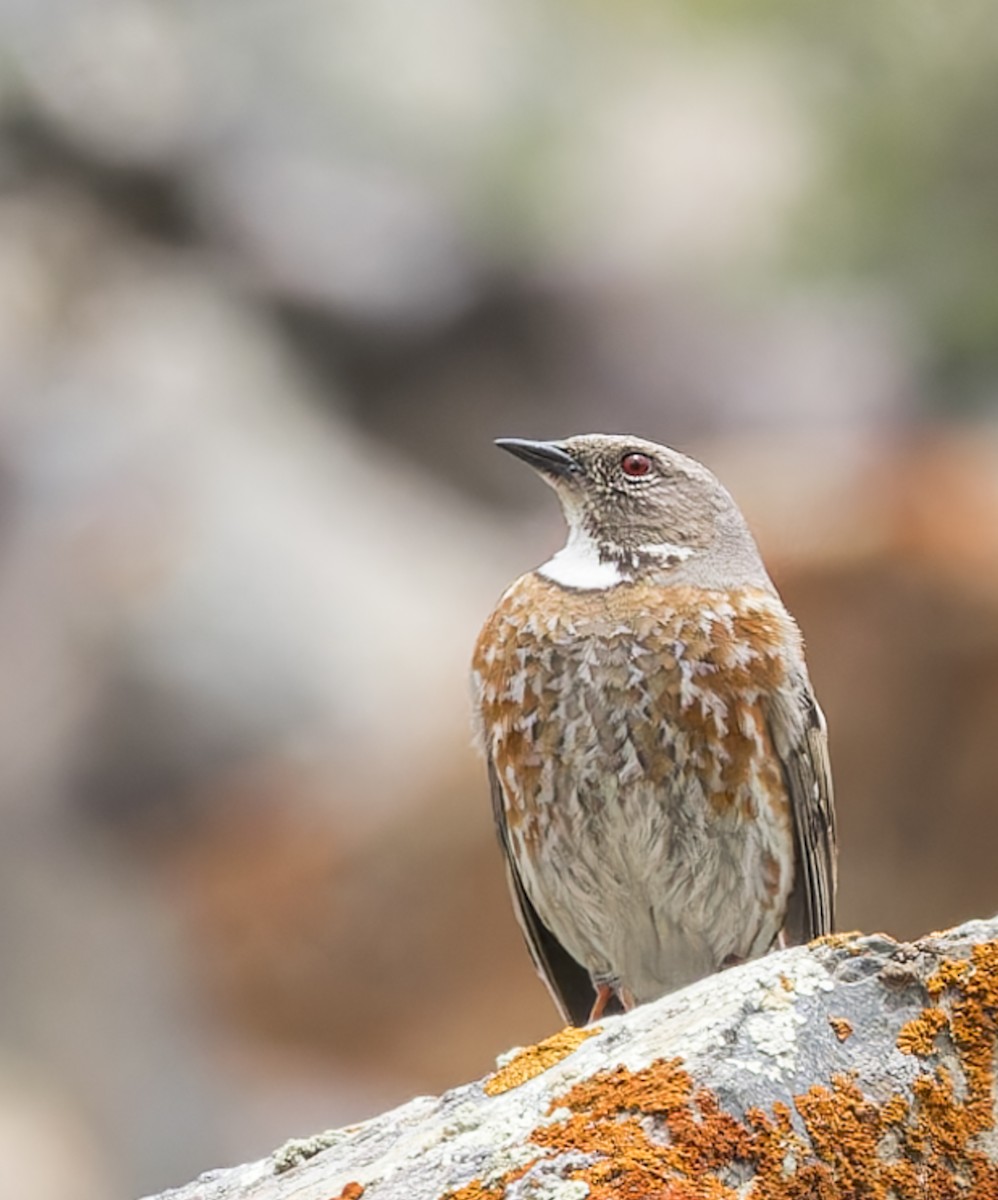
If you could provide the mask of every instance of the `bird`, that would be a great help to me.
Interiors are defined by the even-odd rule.
[[[836,832],[826,724],[809,679],[801,634],[771,581],[745,519],[733,498],[706,466],[676,450],[630,435],[592,434],[551,441],[501,438],[495,444],[533,467],[558,496],[569,531],[565,547],[507,588],[483,626],[473,651],[472,682],[477,740],[486,760],[494,819],[514,908],[536,970],[567,1024],[582,1025],[646,1002],[781,945],[803,943],[833,931],[837,865]]]

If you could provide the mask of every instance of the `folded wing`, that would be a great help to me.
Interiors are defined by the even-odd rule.
[[[800,677],[791,691],[769,707],[769,727],[772,741],[779,757],[791,808],[794,833],[796,874],[784,928],[789,941],[803,944],[834,929],[836,880],[836,838],[832,786],[825,721],[806,678]]]
[[[585,1025],[597,995],[587,970],[573,958],[540,919],[523,886],[512,851],[500,783],[490,756],[488,766],[493,812],[497,834],[504,854],[507,878],[515,912],[537,973],[546,986],[564,1019],[574,1025]]]

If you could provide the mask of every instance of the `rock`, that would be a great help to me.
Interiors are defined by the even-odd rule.
[[[724,972],[592,1029],[567,1029],[538,1045],[506,1056],[492,1075],[434,1098],[422,1097],[368,1122],[286,1145],[266,1160],[205,1175],[193,1184],[164,1194],[172,1200],[434,1200],[581,1200],[586,1196],[737,1197],[838,1195],[995,1195],[998,1188],[998,1141],[994,1128],[994,1067],[998,1001],[998,922],[974,922],[904,945],[882,935],[841,934]]]

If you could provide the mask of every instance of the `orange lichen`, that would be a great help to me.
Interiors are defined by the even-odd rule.
[[[359,1200],[365,1190],[364,1185],[354,1181],[347,1183],[336,1197],[331,1198],[331,1200]]]
[[[905,1120],[910,1108],[909,1102],[902,1095],[894,1094],[883,1105],[881,1111],[882,1121],[885,1127],[900,1125]]]
[[[620,1066],[577,1084],[550,1104],[549,1121],[530,1135],[538,1157],[487,1187],[475,1181],[447,1200],[504,1200],[509,1185],[540,1163],[558,1164],[563,1178],[587,1183],[590,1200],[861,1200],[992,1200],[998,1196],[998,1167],[986,1156],[979,1136],[993,1129],[995,1044],[998,1034],[998,941],[974,947],[968,960],[944,960],[926,984],[933,1003],[900,1030],[897,1048],[921,1061],[921,1070],[907,1095],[897,1091],[881,1101],[865,1094],[854,1076],[839,1074],[792,1099],[795,1111],[777,1101],[768,1112],[752,1108],[741,1118],[724,1111],[714,1093],[697,1086],[680,1059],[659,1060],[636,1072]]]
[[[945,988],[953,991],[949,1029],[966,1080],[967,1092],[966,1109],[977,1133],[993,1126],[994,1041],[998,1035],[998,941],[974,945],[969,961],[943,963],[927,984],[930,995],[940,996]]]
[[[657,1061],[634,1073],[622,1067],[600,1073],[579,1084],[553,1102],[550,1110],[569,1108],[571,1116],[535,1130],[533,1140],[556,1155],[573,1150],[597,1158],[591,1165],[573,1169],[567,1177],[588,1182],[592,1200],[667,1194],[679,1200],[695,1196],[719,1200],[734,1194],[712,1172],[747,1154],[751,1136],[735,1118],[721,1110],[714,1096],[705,1090],[695,1090],[690,1076],[675,1059]],[[669,1134],[668,1144],[651,1140],[643,1118],[659,1117]],[[695,1191],[681,1189],[679,1185],[699,1176],[704,1184]]]
[[[805,1094],[795,1098],[795,1105],[807,1129],[814,1152],[826,1167],[844,1195],[861,1195],[864,1182],[878,1177],[882,1164],[878,1158],[877,1147],[882,1131],[880,1114],[876,1105],[865,1097],[854,1081],[846,1076],[838,1075],[833,1078],[831,1089],[818,1085],[811,1087]]]
[[[485,1080],[483,1087],[487,1094],[493,1096],[506,1092],[539,1075],[567,1057],[584,1041],[602,1031],[600,1026],[589,1026],[584,1028],[568,1027],[535,1045],[522,1050]]]
[[[862,947],[858,947],[853,944],[865,935],[860,931],[849,931],[826,934],[812,940],[809,945],[838,950],[845,949],[858,953],[862,951]]]
[[[927,1057],[936,1053],[935,1040],[943,1041],[956,1057],[962,1076],[962,1089],[955,1086],[949,1070],[941,1063],[932,1074],[921,1075],[913,1084],[914,1103],[912,1119],[903,1130],[907,1147],[923,1159],[925,1178],[933,1188],[932,1194],[943,1197],[963,1195],[998,1196],[998,1169],[976,1145],[979,1136],[994,1127],[994,1069],[995,1041],[998,1034],[998,941],[973,946],[969,960],[945,960],[927,982],[927,991],[937,1003],[903,1028],[898,1039],[899,1050]],[[962,1167],[961,1175],[974,1180],[974,1192],[954,1190],[952,1181],[956,1163]]]
[[[502,1200],[506,1193],[506,1186],[514,1180],[508,1177],[495,1186],[484,1186],[480,1181],[476,1180],[457,1190],[446,1193],[440,1200]]]
[[[948,1026],[949,1020],[946,1013],[941,1008],[927,1008],[918,1016],[904,1025],[897,1036],[896,1043],[898,1049],[904,1054],[926,1056],[933,1052],[935,1039],[939,1032]]]
[[[830,1016],[828,1019],[829,1024],[838,1040],[844,1042],[853,1035],[854,1030],[852,1024],[844,1017],[838,1017]]]

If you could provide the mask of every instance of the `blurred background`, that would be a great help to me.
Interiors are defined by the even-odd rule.
[[[481,1074],[501,1050],[552,1033],[559,1021],[529,965],[507,901],[481,766],[471,750],[466,668],[477,628],[505,585],[560,544],[562,522],[544,485],[489,445],[493,436],[632,430],[705,458],[738,497],[808,641],[812,674],[830,722],[841,826],[841,925],[911,936],[998,908],[993,845],[998,832],[998,30],[991,4],[857,3],[547,0],[0,0],[0,1194],[44,1200],[124,1200]]]

